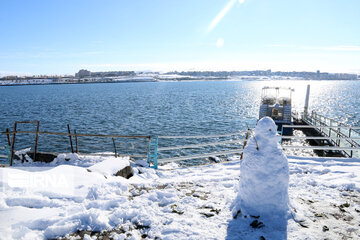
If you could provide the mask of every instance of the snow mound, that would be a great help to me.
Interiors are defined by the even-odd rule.
[[[263,218],[273,219],[278,217],[282,218],[287,215],[289,199],[288,196],[289,174],[288,161],[283,152],[278,142],[280,138],[277,134],[277,128],[273,120],[268,117],[260,119],[256,127],[254,136],[249,141],[244,150],[244,157],[240,167],[240,177],[239,192],[235,203],[234,214],[240,210],[244,215],[260,216]]]
[[[108,159],[98,163],[88,168],[91,171],[100,173],[104,175],[113,175],[117,173],[119,171],[130,165],[129,157],[117,158],[113,157],[109,157]]]
[[[75,162],[79,160],[79,158],[78,154],[74,153],[67,153],[65,154],[60,154],[53,160],[53,164],[60,164],[70,162]]]

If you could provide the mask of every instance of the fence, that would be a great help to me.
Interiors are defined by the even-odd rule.
[[[7,130],[1,134],[7,135],[8,145],[0,148],[7,150],[7,155],[0,155],[0,157],[9,159],[10,166],[12,165],[15,151],[16,142],[16,137],[20,134],[34,134],[35,138],[34,151],[33,156],[35,161],[38,145],[39,136],[59,136],[66,137],[72,152],[80,153],[79,148],[79,138],[84,138],[107,139],[108,144],[113,147],[115,157],[120,156],[129,156],[135,158],[146,158],[151,167],[157,168],[159,163],[164,163],[200,159],[219,156],[225,156],[237,154],[241,154],[251,130],[227,134],[213,135],[164,136],[123,135],[90,134],[78,133],[75,129],[72,133],[69,124],[67,127],[68,133],[56,132],[39,131],[39,121],[26,121],[24,122],[15,122],[13,131]],[[353,127],[342,124],[332,119],[320,115],[313,111],[310,115],[302,115],[302,120],[305,125],[283,125],[282,128],[294,128],[304,130],[311,129],[317,132],[311,136],[302,137],[296,136],[282,136],[282,140],[307,140],[318,141],[318,146],[281,146],[285,149],[308,149],[328,151],[340,151],[344,156],[353,157],[354,153],[360,149],[360,127]],[[137,153],[121,152],[115,139],[141,140],[139,149]],[[26,123],[36,124],[36,131],[17,131],[17,124]],[[186,139],[187,143],[179,143],[182,145],[173,145],[178,139]],[[110,155],[102,153],[85,153],[88,155]],[[184,153],[185,150],[192,151],[189,153]],[[203,152],[198,151],[200,148]],[[218,146],[222,146],[220,150]]]
[[[38,146],[38,141],[40,136],[59,136],[68,137],[69,144],[72,152],[80,153],[78,146],[78,141],[80,137],[87,138],[103,138],[110,139],[109,144],[111,144],[113,148],[115,157],[122,156],[128,156],[136,158],[140,157],[145,158],[147,157],[148,149],[148,143],[151,138],[150,136],[132,135],[115,135],[97,134],[93,134],[77,133],[76,130],[72,134],[68,124],[68,133],[56,132],[39,131],[39,121],[24,121],[20,122],[15,122],[13,131],[9,131],[8,129],[4,132],[1,133],[7,136],[8,144],[7,148],[10,148],[9,164],[12,166],[15,152],[16,141],[16,137],[20,134],[26,134],[35,135],[35,142],[34,146],[33,159],[36,160]],[[142,144],[143,150],[142,154],[118,154],[119,147],[115,141],[117,139],[140,139],[144,140],[141,144]],[[17,131],[17,125],[20,123],[37,123],[37,131]],[[110,154],[98,153],[87,153],[87,155],[108,155]],[[53,152],[42,152],[42,154],[57,154],[59,153]],[[72,143],[75,141],[75,144]]]

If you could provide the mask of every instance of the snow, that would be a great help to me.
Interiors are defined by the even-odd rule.
[[[130,166],[129,157],[124,158],[120,158],[110,157],[108,159],[98,163],[88,168],[89,170],[94,172],[98,172],[104,175],[115,175],[119,170],[123,169],[128,166]]]
[[[288,194],[289,174],[288,161],[283,153],[279,143],[280,138],[277,134],[277,127],[272,119],[268,117],[264,117],[258,123],[255,129],[255,134],[249,141],[244,150],[244,157],[240,169],[240,177],[239,192],[235,203],[234,212],[234,216],[240,210],[242,216],[261,216],[261,220],[267,225],[276,225],[281,228],[286,217],[288,209]]]
[[[289,210],[282,228],[275,228],[266,220],[264,214],[259,216],[242,214],[234,217],[232,210],[239,191],[239,181],[247,166],[245,158],[255,152],[261,157],[273,147],[261,137],[269,133],[255,131],[260,153],[254,151],[254,142],[250,141],[242,162],[239,158],[231,158],[231,161],[211,164],[205,166],[181,167],[175,163],[159,166],[159,171],[146,167],[144,162],[140,161],[138,165],[127,158],[123,158],[77,155],[58,156],[56,163],[42,164],[34,162],[21,164],[17,160],[14,167],[0,169],[0,239],[43,239],[65,237],[72,239],[81,236],[85,239],[97,239],[101,235],[117,239],[258,239],[262,236],[266,239],[359,239],[360,205],[360,159],[301,157],[288,157],[289,177]],[[132,167],[135,175],[129,179],[113,176],[115,170],[129,163]],[[282,159],[275,149],[270,156],[275,160]],[[256,227],[255,220],[264,224]],[[273,187],[268,182],[266,187]],[[265,195],[260,199],[267,199]]]

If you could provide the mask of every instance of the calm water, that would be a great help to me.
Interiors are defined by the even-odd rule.
[[[27,86],[0,87],[0,130],[4,132],[6,128],[12,129],[14,121],[27,120],[40,120],[40,131],[49,131],[66,132],[68,123],[79,133],[94,133],[128,135],[169,135],[220,134],[246,130],[246,124],[253,126],[257,119],[262,86],[290,86],[296,89],[293,95],[293,104],[296,109],[302,110],[305,96],[306,85],[311,83],[310,109],[314,109],[323,114],[337,118],[343,122],[353,125],[360,125],[360,81],[221,81],[203,82],[167,82],[61,85]],[[39,151],[51,151],[56,152],[69,151],[68,138],[41,135],[39,139]],[[111,139],[101,139],[79,138],[79,149],[83,152],[94,152],[113,151]],[[29,147],[33,145],[34,135],[30,136],[19,136],[19,142],[17,148]],[[118,147],[124,149],[138,148],[139,141],[135,143],[130,143],[117,140]],[[21,125],[19,130],[35,130],[33,125]],[[186,143],[183,139],[175,142],[167,142],[163,145]],[[6,143],[6,136],[1,136],[0,141],[1,146]],[[188,143],[194,143],[193,139]]]

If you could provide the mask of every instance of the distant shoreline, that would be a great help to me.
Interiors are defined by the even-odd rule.
[[[63,85],[86,84],[115,83],[142,83],[163,82],[190,82],[199,81],[197,82],[206,81],[260,81],[360,81],[360,79],[352,79],[348,80],[342,79],[326,79],[328,80],[323,79],[319,80],[320,79],[284,79],[286,78],[280,79],[263,79],[257,78],[259,79],[243,78],[218,78],[214,79],[198,78],[199,79],[193,78],[195,79],[186,79],[188,80],[180,79],[165,79],[157,80],[159,79],[139,81],[141,80],[133,81],[103,81],[81,82],[57,82],[35,83],[27,83],[5,84],[0,84],[0,87],[4,86],[8,87],[9,86],[25,86],[48,85]]]
[[[159,82],[157,81],[115,81],[111,82],[107,81],[95,81],[93,82],[62,82],[56,83],[58,82],[48,83],[26,83],[20,84],[22,83],[12,84],[0,84],[0,88],[2,86],[28,86],[33,85],[31,86],[38,85],[64,85],[87,84],[91,84],[108,83],[132,83],[149,82]]]

